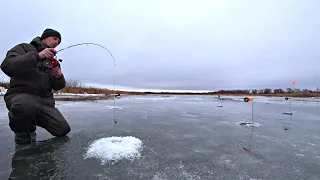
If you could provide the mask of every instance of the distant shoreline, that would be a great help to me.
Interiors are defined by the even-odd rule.
[[[141,95],[143,96],[154,95],[173,96],[171,95],[180,96],[186,95],[189,96],[196,96],[194,95],[202,96],[206,96],[219,97],[219,93],[221,98],[227,97],[229,96],[256,97],[260,96],[261,97],[278,97],[305,98],[320,98],[320,93],[276,93],[262,94],[240,93],[226,93],[222,94],[217,92],[201,93],[189,93],[167,92],[145,92],[123,91],[116,91],[114,92],[108,92],[107,94],[101,93],[64,93],[58,94],[60,93],[54,93],[54,99],[57,101],[75,101],[73,102],[82,101],[88,101],[107,100],[111,100],[120,98],[124,95],[125,96],[132,96]],[[4,96],[3,92],[0,96]],[[121,95],[119,96],[116,95]]]
[[[68,97],[62,97],[66,95],[59,96],[61,95],[55,95],[55,97],[54,97],[56,101],[86,101],[107,100],[112,100],[115,98],[117,99],[122,97],[122,95],[127,96],[127,95],[132,96],[143,95],[141,96],[156,95],[170,96],[174,95],[181,96],[185,95],[190,96],[198,95],[203,96],[208,96],[217,97],[218,99],[218,94],[198,93],[175,93],[163,92],[165,93],[158,92],[154,93],[134,92],[127,92],[127,93],[122,91],[122,93],[120,93],[120,96],[115,97],[115,95],[110,95],[104,94],[106,95],[96,94],[90,94],[90,96],[86,96],[86,94],[75,94]],[[222,98],[230,96],[255,97],[259,96],[266,97],[281,97],[286,98],[284,97],[299,98],[312,98],[312,97],[316,98],[320,98],[320,93],[312,93],[306,94],[292,93],[286,93],[282,94],[221,94],[221,98]]]
[[[111,100],[115,98],[120,98],[123,96],[127,96],[127,95],[131,96],[142,95],[140,96],[157,95],[170,96],[174,95],[177,96],[181,96],[185,95],[192,96],[198,95],[199,96],[208,96],[219,97],[218,94],[222,98],[230,96],[255,97],[275,97],[308,98],[320,98],[320,93],[280,93],[260,94],[256,94],[234,93],[236,94],[228,93],[222,94],[214,92],[215,93],[192,93],[160,92],[141,92],[127,91],[129,92],[123,91],[116,91],[116,93],[108,94],[91,94],[79,93],[75,94],[71,93],[63,93],[62,95],[56,94],[55,95],[55,99],[58,101],[84,101],[105,100]],[[119,95],[121,96],[116,96]]]
[[[217,96],[220,94],[221,97],[226,96],[256,96],[275,97],[296,97],[305,98],[316,97],[320,97],[320,93],[278,93],[270,93],[266,94],[260,93],[262,94],[243,93],[221,93],[217,92],[201,93],[185,93],[167,92],[126,92],[122,91],[122,94],[134,94],[149,95],[147,94],[154,95],[198,95],[213,96]]]
[[[154,90],[156,91],[148,90],[144,91],[124,90],[112,90],[103,88],[93,87],[89,86],[89,87],[83,85],[77,81],[71,80],[67,82],[66,87],[61,90],[57,92],[52,92],[56,95],[54,99],[61,100],[72,100],[76,101],[78,99],[79,101],[86,100],[112,99],[113,99],[115,94],[116,95],[133,95],[190,95],[213,96],[217,97],[220,95],[221,97],[228,96],[239,96],[248,97],[252,96],[277,97],[287,97],[306,98],[310,98],[314,97],[316,98],[320,98],[320,94],[319,90],[315,91],[304,89],[303,90],[287,88],[287,92],[281,89],[275,89],[273,90],[268,88],[262,89],[240,90],[221,90],[201,92],[197,92],[193,91],[189,92],[186,90],[179,90],[179,92],[174,92],[175,90],[169,91],[171,90],[164,90],[167,92],[161,92],[161,90]],[[7,87],[8,89],[9,82],[3,81],[2,83],[0,80],[0,87],[2,87],[1,91],[0,96],[3,96]],[[59,97],[60,92],[62,94],[82,95],[82,97]]]

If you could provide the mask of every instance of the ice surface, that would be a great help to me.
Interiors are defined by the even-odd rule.
[[[27,173],[30,178],[39,179],[164,179],[241,179],[245,180],[254,179],[319,179],[320,155],[319,108],[315,99],[307,98],[303,100],[292,99],[292,109],[294,113],[292,116],[282,115],[283,112],[289,111],[289,102],[281,98],[256,97],[253,104],[254,118],[252,122],[252,104],[244,102],[242,96],[224,96],[221,102],[214,96],[140,95],[142,96],[122,96],[116,100],[116,106],[123,110],[111,110],[114,105],[114,100],[108,100],[76,102],[58,101],[58,108],[69,122],[72,130],[68,135],[70,140],[64,143],[59,140],[42,143],[41,147],[27,148],[19,151],[13,150],[14,138],[8,125],[7,112],[3,98],[0,102],[0,152],[3,156],[0,160],[0,179],[23,179]],[[50,134],[41,128],[37,128],[38,140],[53,138]],[[253,152],[248,153],[242,149],[249,146]],[[290,126],[290,131],[283,131],[284,124]],[[245,127],[238,125],[239,122],[247,123]],[[254,125],[256,130],[252,131],[251,125]],[[216,107],[221,103],[223,108]],[[114,124],[114,118],[118,123]]]
[[[100,160],[102,165],[103,165],[108,162],[117,162],[122,159],[135,160],[133,159],[139,158],[141,157],[140,150],[142,150],[142,142],[140,139],[130,136],[126,137],[112,137],[102,138],[94,141],[89,147],[86,154],[85,155],[85,159],[90,158],[95,158]]]

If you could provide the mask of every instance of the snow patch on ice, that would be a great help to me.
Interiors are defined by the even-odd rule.
[[[302,154],[296,154],[297,156],[304,157],[304,155]]]
[[[256,127],[260,128],[262,125],[259,123],[255,123],[249,122],[242,121],[235,123],[238,125],[249,127]]]
[[[104,107],[107,107],[109,109],[122,109],[122,108],[118,106],[113,106],[107,105]]]
[[[8,89],[3,88],[5,87],[0,87],[0,94],[1,96],[5,94],[7,90]]]
[[[115,163],[116,162],[123,159],[132,160],[137,159],[141,157],[140,151],[142,150],[142,142],[140,139],[130,136],[126,136],[128,137],[113,137],[103,138],[96,140],[89,146],[84,158],[86,159],[89,158],[95,158],[101,161],[101,165],[103,165],[109,162]]]
[[[84,97],[97,96],[108,96],[105,94],[96,94],[82,93],[55,93],[54,96],[61,97],[68,96],[66,97],[80,96]]]
[[[315,146],[316,144],[308,142],[306,143],[310,145],[312,146]]]
[[[169,180],[166,176],[165,174],[161,174],[158,172],[156,172],[158,173],[153,176],[153,180]]]

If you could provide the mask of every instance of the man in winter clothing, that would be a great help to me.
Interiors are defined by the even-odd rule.
[[[61,43],[61,35],[58,31],[51,29],[46,29],[40,37],[36,37],[29,43],[22,43],[17,45],[8,51],[1,65],[1,69],[6,75],[10,77],[10,84],[4,98],[6,106],[9,111],[8,115],[9,119],[9,125],[11,129],[15,134],[15,142],[18,144],[22,144],[31,143],[31,138],[35,133],[36,125],[45,129],[54,136],[64,136],[70,132],[70,127],[69,125],[63,116],[55,106],[52,90],[58,91],[65,87],[66,82],[64,77],[59,66],[52,68],[49,63],[51,59],[55,56],[56,52],[55,48]]]

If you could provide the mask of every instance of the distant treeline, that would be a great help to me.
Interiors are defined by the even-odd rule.
[[[245,96],[249,95],[256,96],[270,96],[287,97],[285,96],[292,97],[320,97],[320,88],[316,88],[318,89],[314,90],[302,89],[304,90],[287,88],[286,90],[280,89],[276,89],[264,88],[266,89],[261,89],[241,90],[223,90],[213,91],[205,93],[186,93],[178,92],[174,93],[168,92],[145,92],[145,94],[161,94],[166,95],[164,94],[187,95],[216,95],[218,96],[219,94],[223,96],[224,95],[241,95]]]
[[[76,80],[67,80],[66,87],[59,91],[54,93],[77,93],[84,94],[82,93],[95,94],[130,94],[134,95],[135,94],[139,95],[148,94],[160,94],[191,95],[219,95],[217,94],[226,95],[252,95],[275,96],[281,96],[304,97],[320,97],[320,87],[316,88],[316,90],[302,89],[296,89],[288,88],[284,90],[279,88],[277,89],[272,89],[268,88],[262,89],[257,89],[235,90],[222,90],[207,92],[195,92],[197,93],[189,92],[142,92],[122,91],[118,90],[114,91],[109,89],[94,87],[90,86],[86,86]],[[8,88],[9,82],[0,80],[0,87]]]
[[[320,89],[319,86],[316,90],[302,89],[296,89],[288,88],[285,90],[278,88],[280,89],[269,89],[271,88],[260,89],[242,90],[221,90],[217,91],[217,93],[226,94],[270,94],[275,93],[273,94],[290,93],[320,93]]]

